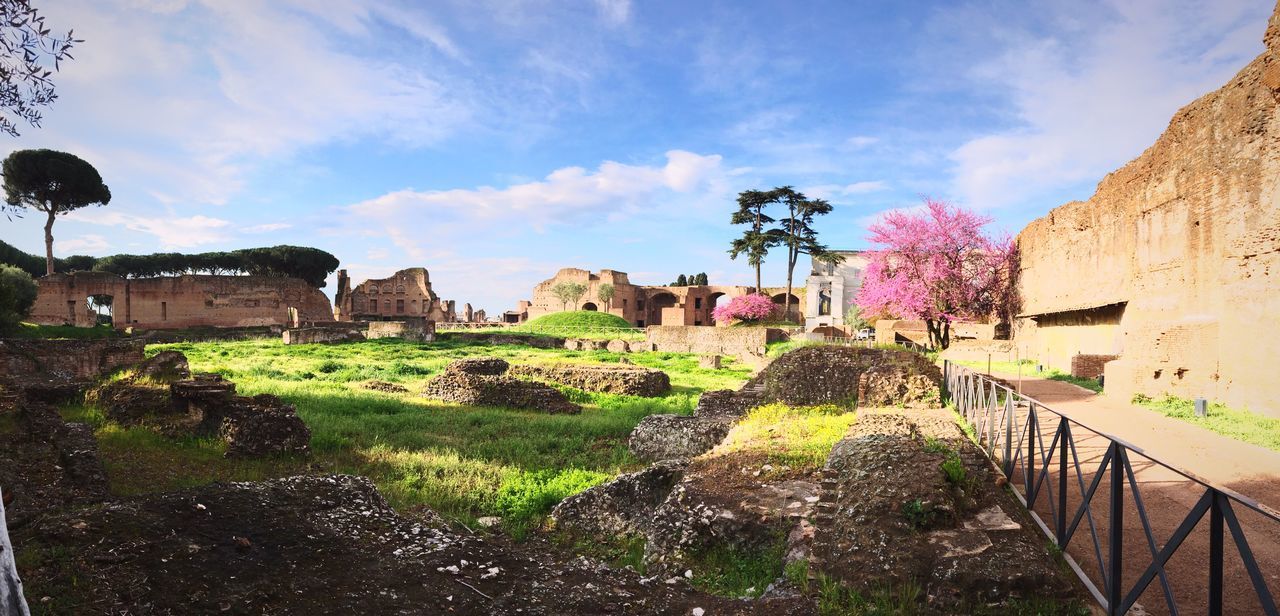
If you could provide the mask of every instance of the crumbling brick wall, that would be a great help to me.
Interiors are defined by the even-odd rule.
[[[1119,359],[1119,355],[1078,354],[1072,358],[1071,369],[1071,374],[1076,377],[1083,378],[1096,378],[1104,373],[1105,364],[1114,360]]]
[[[1068,324],[1054,329],[1082,328],[1081,335],[1049,335],[1045,324],[1023,319],[1018,328],[1019,347],[1037,350],[1045,364],[1062,370],[1073,353],[1123,355],[1105,366],[1108,394],[1126,398],[1135,393],[1197,395],[1266,412],[1280,412],[1280,383],[1271,372],[1276,332],[1280,325],[1280,171],[1280,10],[1278,6],[1265,38],[1266,50],[1221,88],[1187,105],[1174,116],[1163,136],[1138,157],[1102,180],[1090,200],[1065,204],[1027,226],[1018,236],[1022,267],[1020,279],[1024,315],[1048,315],[1125,304],[1111,348],[1069,348],[1100,325]]]

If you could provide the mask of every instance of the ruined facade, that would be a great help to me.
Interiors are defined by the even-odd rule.
[[[438,322],[449,322],[453,320],[452,302],[442,302],[432,289],[428,271],[424,268],[411,268],[398,271],[390,277],[382,279],[369,279],[352,288],[345,270],[338,270],[338,288],[335,295],[334,318],[340,321],[353,321],[358,320],[375,321],[403,319],[409,317],[424,317],[428,320]]]
[[[606,269],[595,273],[575,268],[563,268],[552,278],[541,282],[534,288],[533,297],[523,311],[517,310],[506,319],[517,318],[523,313],[529,320],[547,314],[571,310],[601,311],[616,315],[639,327],[654,325],[715,325],[711,313],[717,303],[752,292],[752,287],[707,285],[676,287],[635,285],[630,282],[626,273]],[[587,292],[572,305],[564,303],[551,292],[555,286],[564,282],[580,283],[587,287]],[[599,289],[602,284],[611,284],[615,292],[609,303],[599,299]]]
[[[300,321],[333,321],[330,301],[322,292],[299,279],[278,277],[197,275],[128,279],[107,272],[76,272],[69,274],[54,274],[38,278],[38,294],[29,319],[36,324],[92,326],[108,313],[115,328],[170,329],[194,327],[239,327],[289,325],[291,308]],[[100,304],[109,304],[109,308],[91,308],[90,298],[97,298]]]
[[[844,258],[838,265],[812,259],[810,273],[806,281],[806,300],[804,308],[805,330],[812,332],[821,328],[825,331],[848,333],[845,327],[845,316],[861,286],[868,260],[863,251],[832,251]]]
[[[1280,414],[1280,383],[1273,371],[1280,314],[1280,14],[1275,13],[1266,32],[1266,50],[1224,86],[1179,110],[1160,139],[1137,158],[1102,180],[1089,201],[1067,203],[1020,232],[1022,313],[1015,332],[1019,346],[1048,366],[1069,371],[1074,354],[1120,356],[1105,364],[1106,392],[1126,399],[1134,393],[1208,398],[1270,414]]]

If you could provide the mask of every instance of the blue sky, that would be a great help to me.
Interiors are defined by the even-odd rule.
[[[1151,145],[1178,108],[1223,84],[1258,53],[1272,4],[1264,0],[1065,2],[885,2],[393,1],[63,0],[38,3],[56,30],[71,26],[84,41],[58,77],[60,98],[39,129],[27,128],[10,148],[47,147],[75,152],[99,168],[114,195],[112,204],[62,217],[55,226],[56,254],[218,250],[285,243],[317,246],[336,254],[357,281],[415,265],[429,268],[437,294],[498,313],[529,295],[532,286],[564,266],[626,270],[634,283],[663,284],[681,273],[708,272],[713,284],[749,283],[752,273],[724,253],[736,230],[726,223],[737,191],[788,184],[830,200],[837,209],[819,223],[822,238],[835,248],[864,248],[865,227],[880,211],[916,205],[924,193],[986,211],[1009,233],[1065,201],[1088,198],[1098,180]],[[5,241],[41,253],[40,220],[1,221]],[[767,284],[784,281],[781,253],[766,265]]]

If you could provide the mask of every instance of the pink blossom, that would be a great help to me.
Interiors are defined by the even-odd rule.
[[[893,211],[871,226],[869,240],[878,247],[871,252],[863,283],[854,301],[865,314],[896,318],[921,319],[933,322],[948,322],[960,319],[983,319],[996,315],[1007,318],[1013,309],[1013,276],[1016,272],[1016,249],[1011,238],[990,239],[981,230],[992,219],[944,202],[925,198],[926,211]]]
[[[728,304],[717,306],[711,313],[716,322],[725,322],[736,320],[747,322],[755,322],[766,319],[773,315],[777,307],[769,297],[761,294],[752,294],[733,298]]]

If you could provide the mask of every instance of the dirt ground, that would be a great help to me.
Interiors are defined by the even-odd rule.
[[[1022,394],[1035,399],[1091,429],[1072,428],[1083,477],[1068,472],[1068,511],[1075,512],[1106,451],[1109,441],[1098,433],[1106,433],[1131,444],[1130,461],[1155,548],[1160,549],[1205,492],[1205,487],[1154,461],[1191,471],[1204,482],[1235,491],[1275,512],[1280,511],[1280,453],[1232,439],[1129,403],[1107,397],[1065,382],[1023,377],[1020,383]],[[1206,515],[1165,567],[1167,583],[1181,613],[1203,613],[1207,607],[1209,542],[1208,519]],[[1108,553],[1108,478],[1103,476],[1087,515],[1068,544],[1068,551],[1101,589],[1101,565]],[[1280,595],[1280,524],[1237,503],[1233,508],[1243,528],[1244,535],[1273,595]],[[1123,586],[1128,588],[1152,562],[1152,552],[1132,489],[1125,483]],[[1225,541],[1226,614],[1261,613],[1257,598],[1228,529]],[[1138,601],[1151,614],[1171,614],[1158,576]],[[1054,414],[1041,414],[1041,436],[1046,447],[1051,443],[1055,429]],[[1042,490],[1034,507],[1047,524],[1053,525],[1047,498]],[[1058,477],[1055,457],[1045,487],[1056,490]],[[1100,559],[1090,536],[1091,522],[1104,559]],[[1017,375],[995,374],[1017,388]],[[1011,478],[1021,489],[1025,477],[1020,471]],[[1019,415],[1020,426],[1025,418],[1025,411]]]

